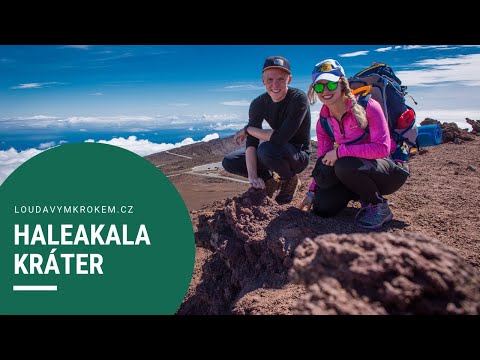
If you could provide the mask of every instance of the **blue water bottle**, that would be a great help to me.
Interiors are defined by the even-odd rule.
[[[439,124],[431,124],[429,125],[417,126],[418,131],[418,135],[417,139],[419,147],[423,147],[439,145],[442,139],[442,132],[441,128]]]

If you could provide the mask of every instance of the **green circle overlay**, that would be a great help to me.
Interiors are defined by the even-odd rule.
[[[194,265],[195,249],[192,224],[184,202],[175,188],[162,172],[145,159],[131,152],[115,146],[95,143],[75,143],[52,148],[32,158],[23,164],[5,180],[0,189],[0,314],[174,314],[182,302],[190,282]],[[14,291],[14,286],[45,286],[57,286],[57,291]],[[62,238],[73,245],[61,244],[63,226],[66,233]],[[51,257],[55,257],[59,274],[57,274]],[[30,266],[33,258],[33,265],[42,259],[41,266]],[[49,245],[49,225],[51,225],[51,241]],[[22,254],[28,254],[22,263]],[[92,235],[92,225],[97,233]],[[19,244],[15,244],[16,232]]]

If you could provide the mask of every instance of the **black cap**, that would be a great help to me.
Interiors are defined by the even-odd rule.
[[[276,68],[282,69],[289,73],[291,76],[290,66],[289,61],[285,58],[281,56],[270,56],[265,60],[263,68],[262,73],[267,69]]]

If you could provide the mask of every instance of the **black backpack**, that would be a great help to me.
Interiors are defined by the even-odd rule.
[[[380,103],[387,121],[391,137],[395,140],[397,147],[391,155],[392,159],[396,161],[408,161],[410,157],[410,148],[414,147],[418,148],[417,138],[418,132],[416,125],[416,117],[413,108],[406,104],[405,97],[407,95],[411,97],[415,104],[417,104],[413,98],[407,92],[407,86],[402,85],[401,81],[387,64],[383,63],[373,63],[371,66],[359,72],[352,77],[348,79],[351,88],[354,94],[360,94],[357,101],[360,105],[366,109],[368,101],[371,97]],[[333,139],[333,132],[326,118],[320,117],[321,124],[329,136]],[[360,137],[346,144],[352,144],[364,138],[369,133],[368,125],[364,134]],[[409,117],[408,126],[400,126],[401,120],[405,120],[407,116]]]

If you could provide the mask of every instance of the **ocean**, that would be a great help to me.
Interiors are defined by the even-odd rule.
[[[135,132],[108,131],[86,132],[79,131],[71,132],[65,131],[53,133],[44,129],[23,131],[16,130],[15,132],[0,132],[0,151],[13,148],[17,151],[24,151],[30,149],[37,149],[44,150],[53,146],[69,143],[83,142],[87,140],[92,140],[96,142],[102,140],[109,141],[115,138],[122,138],[126,139],[132,136],[136,136],[136,140],[147,140],[152,143],[159,144],[175,144],[180,143],[186,139],[190,138],[194,141],[200,141],[206,136],[215,133],[221,138],[227,137],[234,134],[237,130],[228,129],[224,130],[214,130],[206,128],[201,130],[175,129],[162,129],[149,131]]]
[[[140,156],[144,156],[201,141],[208,141],[214,139],[227,137],[234,134],[237,130],[233,129],[216,130],[209,127],[201,129],[184,128],[170,129],[162,129],[147,131],[98,131],[94,132],[88,131],[53,131],[44,129],[5,131],[0,131],[0,186],[7,177],[24,162],[43,151],[56,146],[72,143],[86,142],[87,140],[106,143],[124,148],[133,152]]]

